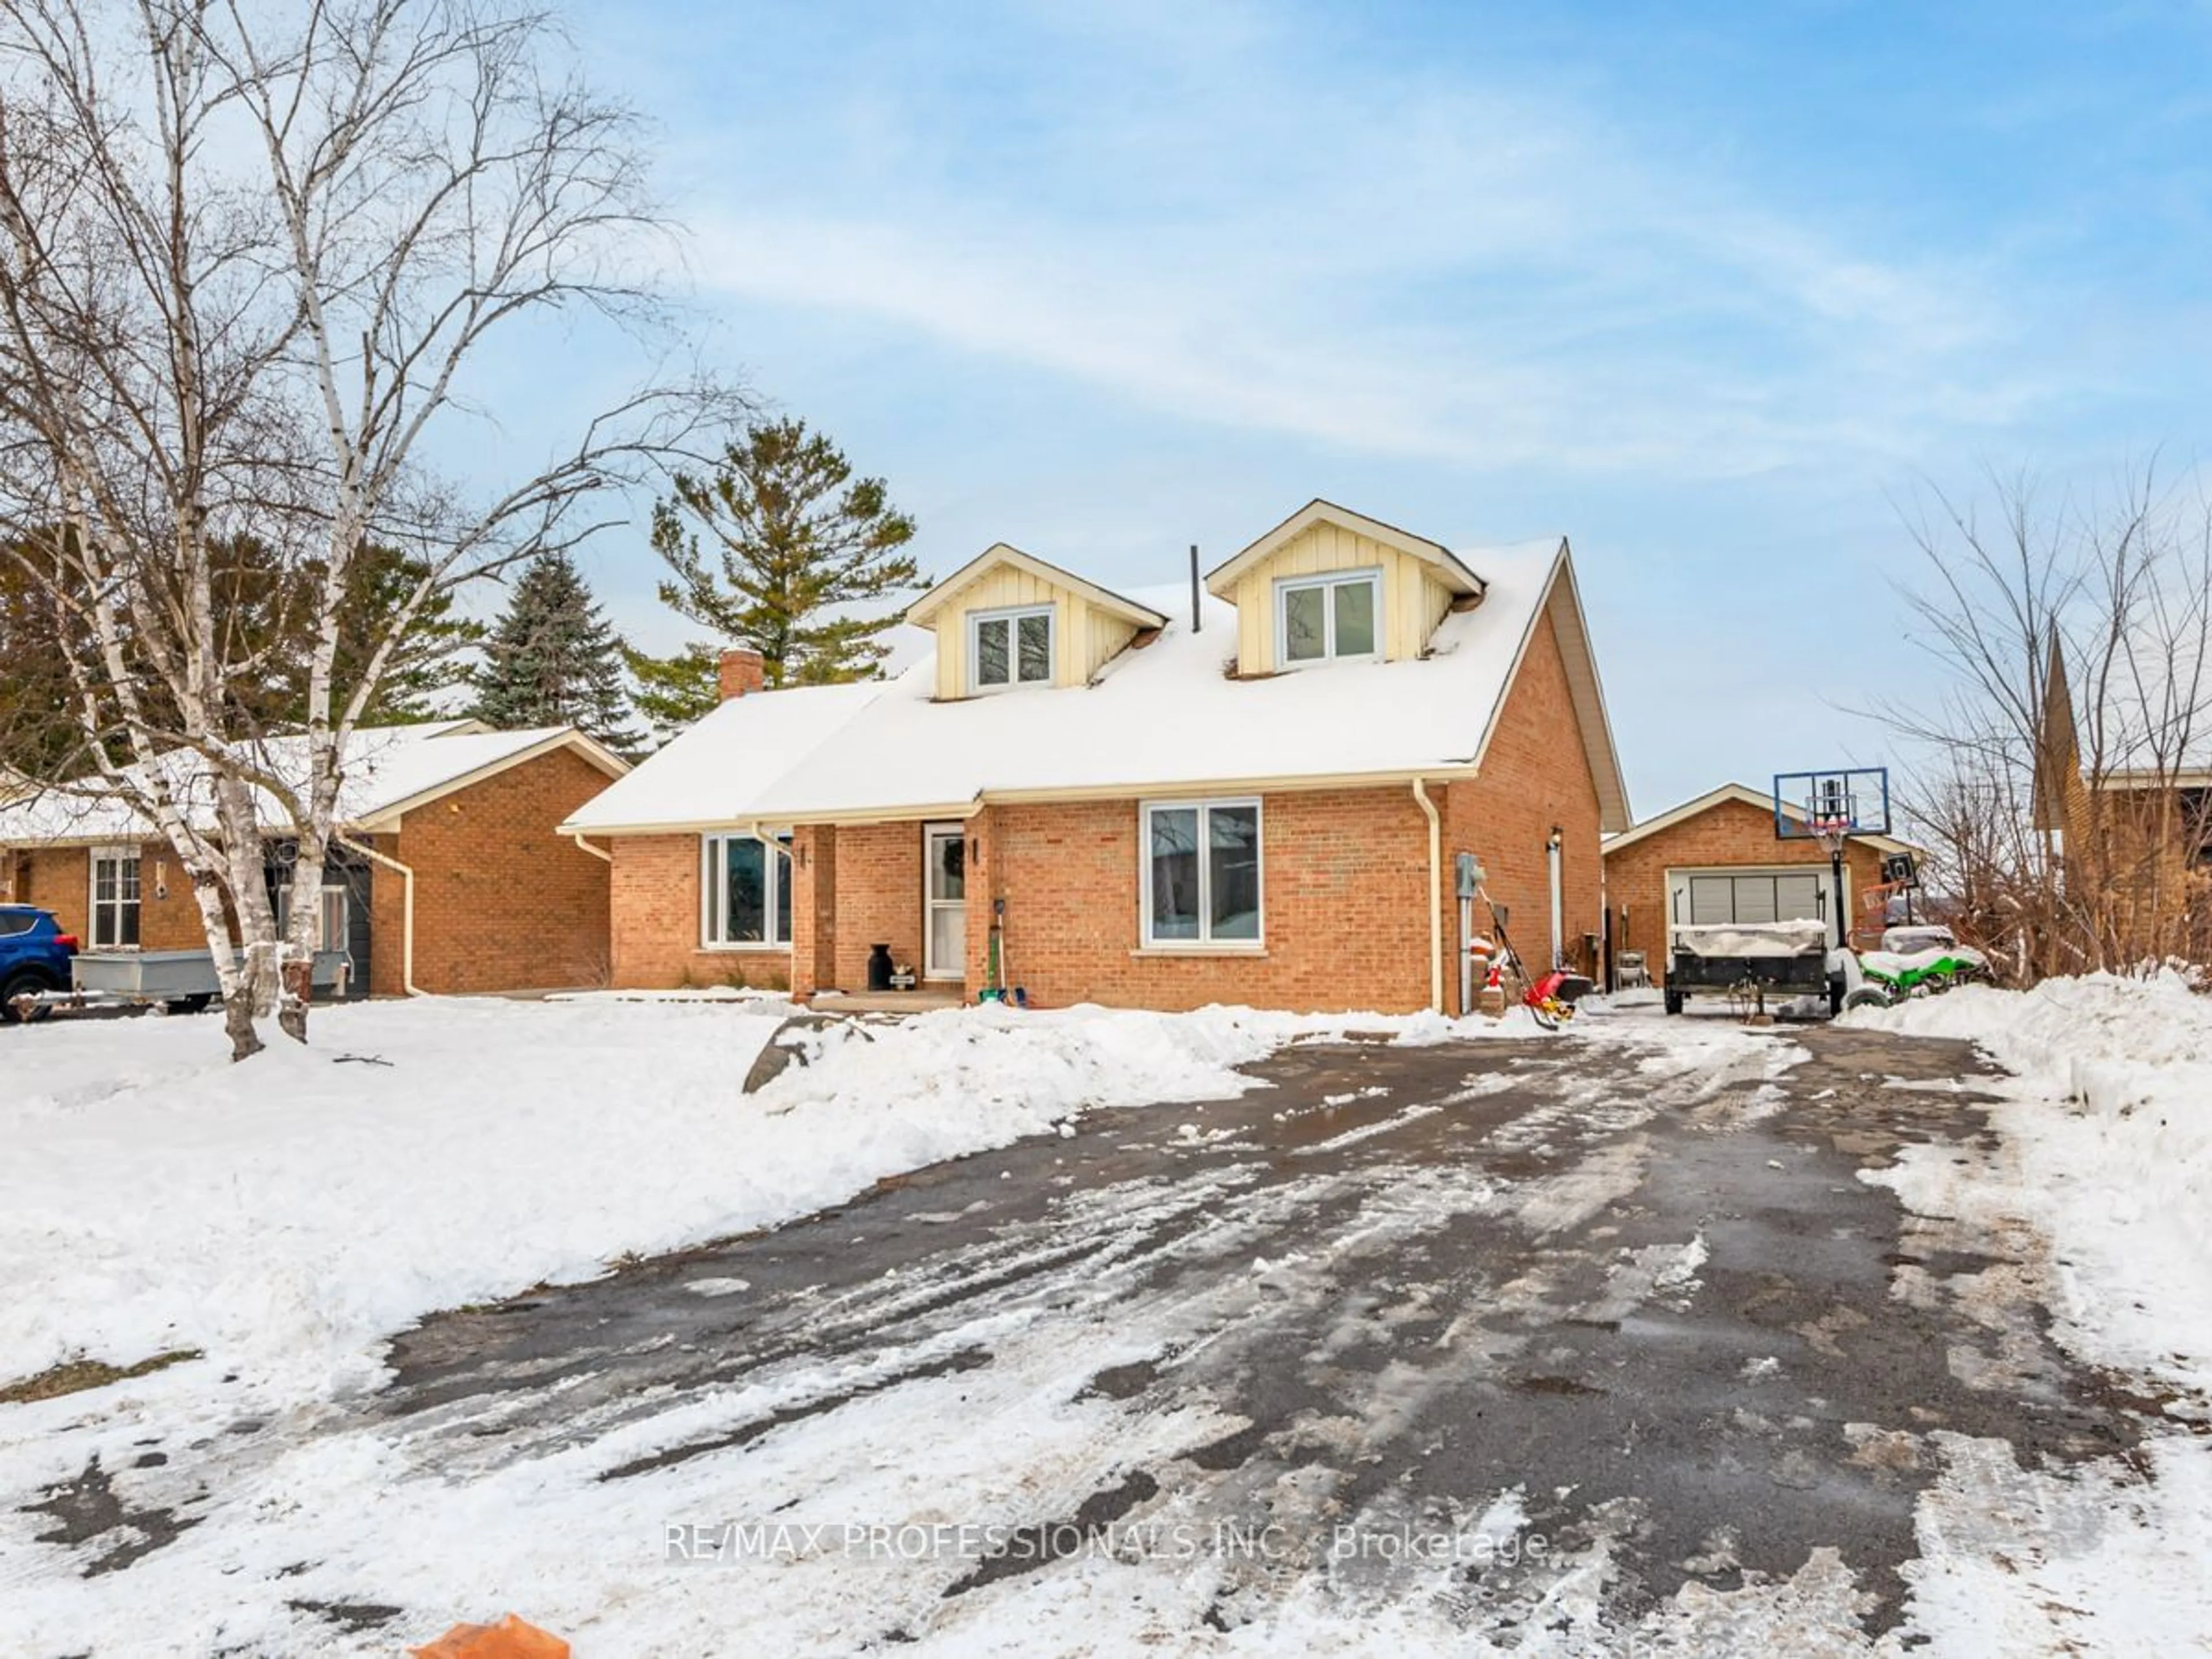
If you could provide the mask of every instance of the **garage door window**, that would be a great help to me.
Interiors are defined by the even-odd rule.
[[[1826,920],[1826,906],[1822,880],[1817,874],[1751,874],[1693,876],[1688,879],[1686,921],[1694,925],[1758,924],[1795,920]]]

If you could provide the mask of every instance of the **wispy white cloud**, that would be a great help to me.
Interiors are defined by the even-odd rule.
[[[1465,465],[1754,471],[1839,452],[1905,454],[1932,428],[2015,416],[2043,395],[2032,379],[1989,372],[2017,326],[1973,268],[1864,246],[1810,203],[1779,204],[1568,95],[1498,73],[1493,83],[1376,64],[1318,31],[1291,31],[1249,9],[1115,7],[1073,22],[1004,18],[957,39],[904,33],[850,65],[836,99],[738,113],[714,139],[737,154],[774,138],[776,170],[746,169],[742,203],[702,176],[690,205],[702,283],[743,299],[885,319],[971,351],[1077,377],[1157,410],[1356,448]]]

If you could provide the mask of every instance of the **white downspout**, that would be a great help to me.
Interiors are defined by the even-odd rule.
[[[399,875],[403,881],[402,970],[403,993],[411,998],[427,994],[414,982],[415,902],[415,873],[410,867],[368,845],[356,842],[342,833],[336,833],[332,838],[356,851],[377,865]]]
[[[1429,857],[1430,1006],[1441,1014],[1444,1008],[1443,941],[1441,925],[1441,906],[1443,889],[1441,819],[1436,805],[1426,792],[1425,780],[1418,775],[1412,780],[1412,792],[1428,823]]]
[[[579,848],[610,864],[613,862],[611,853],[591,843],[582,831],[571,831],[570,836]]]
[[[1547,865],[1553,969],[1559,969],[1565,967],[1564,898],[1563,890],[1562,831],[1554,826],[1547,842]]]

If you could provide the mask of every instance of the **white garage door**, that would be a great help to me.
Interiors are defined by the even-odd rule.
[[[1800,868],[1670,872],[1670,913],[1672,921],[1701,926],[1809,919],[1829,920],[1828,876]],[[1836,931],[1831,921],[1831,940]]]

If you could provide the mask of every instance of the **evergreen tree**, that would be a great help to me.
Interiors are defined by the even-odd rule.
[[[483,643],[473,716],[502,730],[569,724],[620,751],[629,746],[629,715],[620,672],[621,645],[568,555],[555,550],[539,555],[527,564],[515,582],[507,609],[492,627]]]
[[[704,644],[692,644],[670,658],[654,658],[625,647],[623,653],[635,681],[634,701],[635,708],[661,737],[672,736],[712,710],[720,701],[720,664],[718,649]]]
[[[673,573],[658,589],[664,604],[718,636],[665,659],[627,653],[640,684],[639,708],[663,725],[682,725],[714,706],[719,651],[727,644],[758,650],[769,686],[837,683],[870,676],[888,649],[874,637],[896,618],[878,603],[885,595],[920,585],[918,566],[903,550],[915,534],[914,520],[891,506],[882,478],[854,478],[848,459],[826,436],[810,433],[802,421],[755,423],[726,449],[722,464],[709,481],[678,474],[672,497],[655,505],[652,544]],[[701,529],[711,540],[712,556],[702,547]]]
[[[244,539],[233,550],[240,567],[227,574],[225,618],[251,638],[288,640],[285,648],[270,653],[273,668],[266,683],[240,699],[264,726],[274,727],[304,726],[308,702],[307,639],[327,566],[319,557],[305,561],[281,578],[254,579],[253,572],[267,557],[258,544]],[[482,644],[487,631],[482,623],[455,613],[459,594],[448,587],[432,593],[398,639],[359,721],[368,726],[450,716],[449,692],[471,680],[465,653]],[[332,668],[332,696],[339,708],[349,702],[391,620],[428,573],[428,563],[387,545],[370,544],[349,563],[347,591],[337,614],[339,633]],[[264,590],[279,582],[274,596]]]
[[[26,574],[21,560],[37,556],[30,546],[21,545],[0,554],[0,796],[4,796],[14,777],[51,782],[83,769],[87,741],[78,718],[76,694],[66,653],[90,648],[52,593]]]
[[[436,719],[451,712],[447,693],[470,683],[469,652],[481,646],[488,633],[483,623],[455,613],[459,594],[450,586],[434,591],[397,641],[361,720],[364,726]],[[373,545],[352,563],[333,673],[340,702],[351,698],[392,617],[427,574],[428,563],[388,546]],[[305,720],[305,676],[301,676],[299,719]]]

